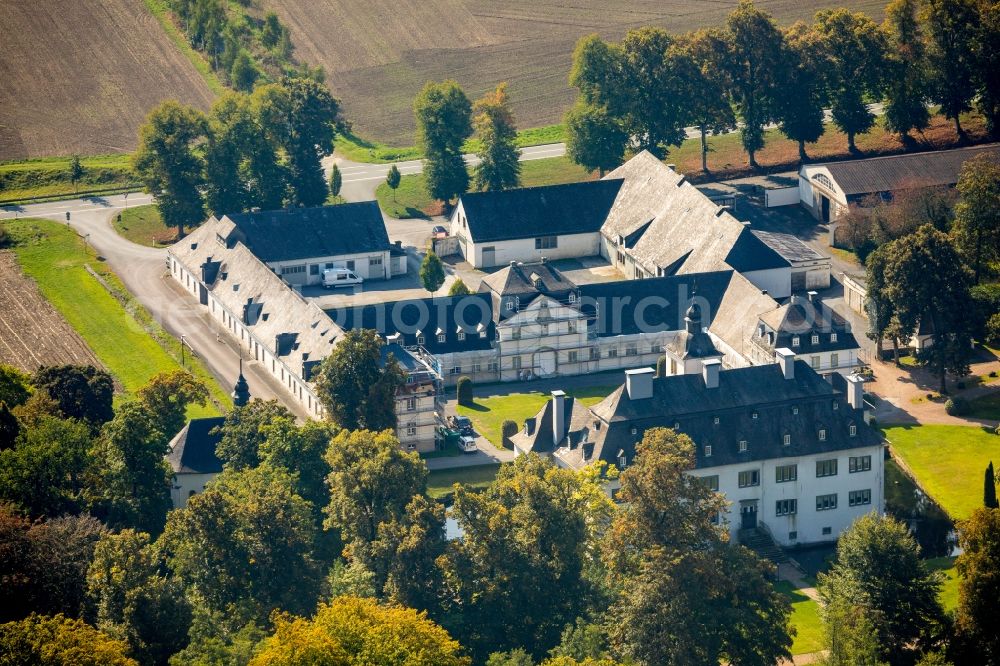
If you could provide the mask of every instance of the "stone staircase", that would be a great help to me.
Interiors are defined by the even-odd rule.
[[[784,564],[790,562],[789,558],[785,552],[774,540],[769,533],[758,527],[753,528],[739,530],[738,537],[738,542],[756,553],[761,557],[770,561],[776,565]]]

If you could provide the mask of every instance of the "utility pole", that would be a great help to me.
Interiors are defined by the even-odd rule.
[[[184,349],[185,343],[185,335],[181,335],[180,339],[181,345],[180,343],[181,359],[182,368],[185,368],[185,353]]]

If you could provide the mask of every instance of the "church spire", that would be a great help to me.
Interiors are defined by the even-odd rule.
[[[239,376],[236,382],[232,395],[234,407],[241,407],[246,405],[250,399],[250,394],[248,384],[243,374],[242,367],[242,353],[240,359],[240,367]]]

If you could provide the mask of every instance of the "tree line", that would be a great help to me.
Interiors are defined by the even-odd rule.
[[[807,159],[806,144],[815,142],[825,133],[824,110],[830,108],[832,123],[847,136],[849,150],[856,153],[855,136],[868,132],[877,120],[867,104],[884,102],[884,126],[907,143],[930,124],[930,104],[938,105],[943,116],[954,121],[960,139],[966,137],[959,117],[975,107],[984,115],[990,133],[1000,132],[1000,51],[1000,6],[984,0],[894,0],[887,6],[881,26],[864,13],[841,9],[818,11],[811,25],[801,21],[783,28],[749,0],[742,0],[722,27],[704,29],[677,36],[657,27],[631,29],[620,42],[608,42],[593,34],[577,42],[569,82],[579,90],[577,102],[565,117],[568,153],[575,162],[591,170],[608,170],[620,164],[627,150],[644,149],[661,158],[685,140],[685,127],[697,127],[701,137],[702,167],[707,173],[707,135],[738,129],[751,166],[757,168],[756,153],[764,146],[765,128],[774,123],[785,136],[798,143],[801,159]]]
[[[329,366],[320,385],[333,418],[301,425],[282,405],[256,400],[227,413],[216,451],[224,471],[182,509],[170,510],[170,471],[163,459],[170,434],[183,425],[187,406],[205,401],[206,389],[182,370],[156,377],[133,398],[114,406],[112,379],[102,371],[77,365],[42,369],[31,377],[0,367],[0,564],[5,580],[0,599],[0,651],[23,664],[40,660],[43,653],[54,663],[298,665],[304,653],[323,663],[487,664],[491,666],[563,666],[771,664],[790,655],[789,600],[771,585],[774,567],[732,541],[717,520],[727,501],[688,472],[694,468],[694,443],[667,428],[646,431],[633,464],[620,471],[599,463],[577,473],[530,454],[502,466],[495,481],[480,492],[456,485],[449,510],[462,538],[447,539],[444,505],[427,497],[428,469],[418,455],[404,452],[389,426],[374,419],[383,391],[368,388],[359,404],[357,386],[393,383],[396,370],[365,352],[376,336],[358,331],[345,356]],[[941,577],[928,569],[906,527],[892,518],[865,516],[842,536],[834,566],[819,583],[830,664],[975,663],[996,663],[1000,638],[991,617],[1000,560],[1000,509],[983,507],[960,527],[962,583],[958,615],[948,616],[937,601]],[[603,485],[617,480],[619,504],[611,501]],[[341,367],[349,355],[362,370],[354,374]]]
[[[322,206],[330,194],[320,159],[332,153],[335,134],[343,125],[339,103],[324,85],[308,78],[288,77],[277,83],[259,85],[252,94],[228,93],[217,100],[208,115],[170,100],[153,109],[140,131],[139,147],[133,158],[133,169],[148,191],[155,195],[164,224],[177,228],[179,238],[185,226],[200,224],[205,219],[206,209],[217,215],[243,212],[254,208],[272,210],[287,206]]]

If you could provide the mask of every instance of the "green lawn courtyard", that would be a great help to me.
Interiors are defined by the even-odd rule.
[[[429,471],[427,495],[433,498],[438,499],[448,496],[452,493],[454,484],[458,483],[471,488],[486,488],[495,478],[501,465],[497,464],[489,464]]]
[[[984,472],[990,461],[1000,462],[1000,437],[986,429],[976,426],[923,425],[919,426],[900,426],[885,428],[883,432],[890,443],[894,453],[912,474],[917,482],[944,510],[953,520],[960,520],[969,516],[974,508],[982,504]]]
[[[790,582],[782,580],[776,584],[777,590],[787,597],[792,606],[791,624],[796,631],[791,651],[793,655],[805,654],[819,651],[823,649],[823,633],[822,622],[819,612],[819,604],[802,592],[796,589]]]

